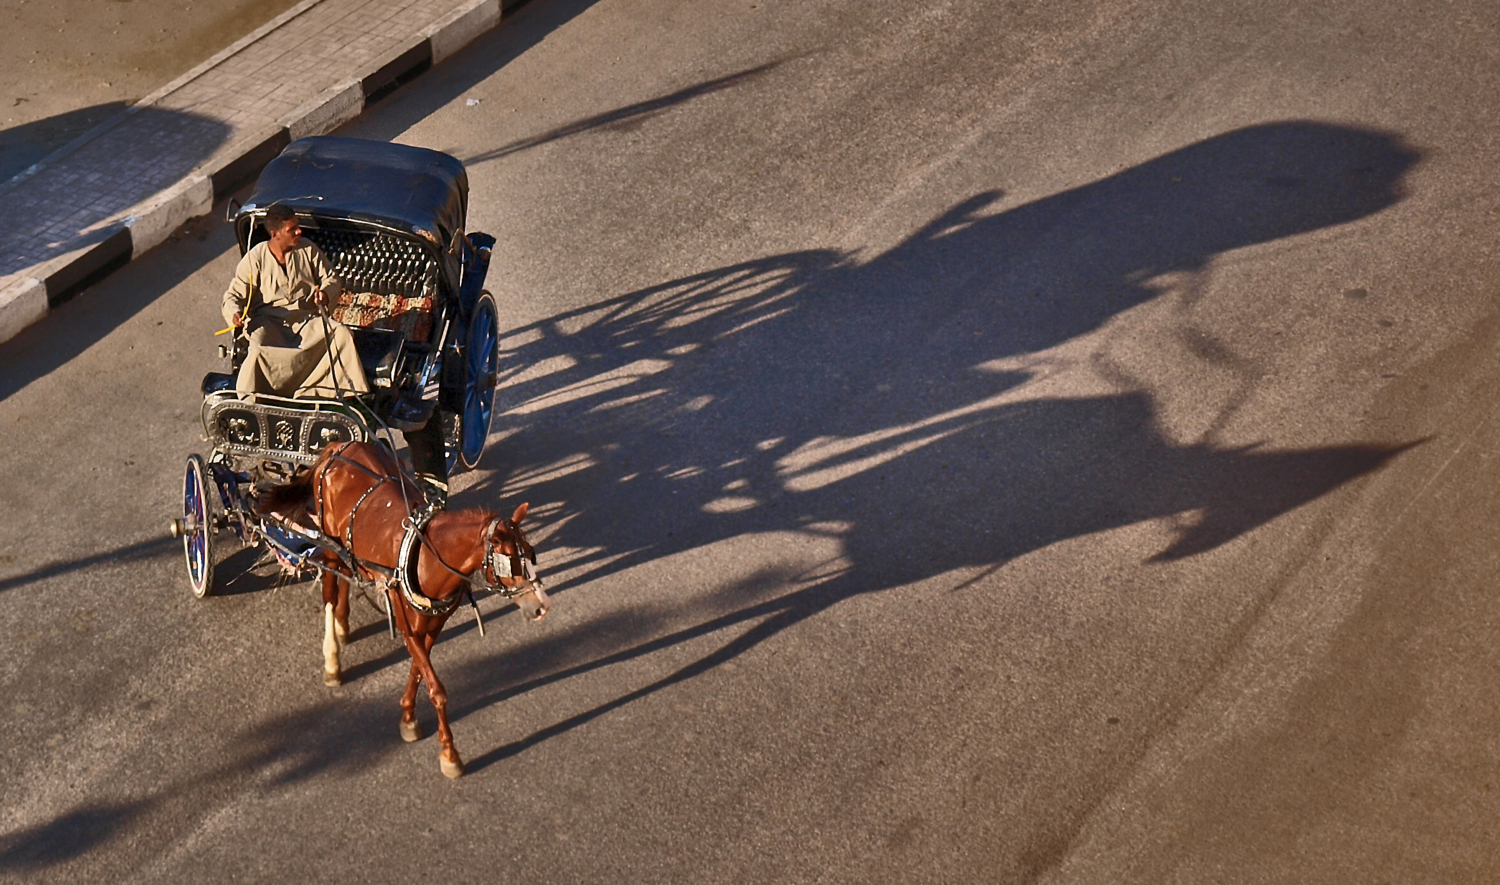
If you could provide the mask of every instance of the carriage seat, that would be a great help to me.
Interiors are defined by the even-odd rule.
[[[410,342],[425,342],[430,338],[439,271],[438,263],[425,248],[418,243],[381,232],[332,226],[304,229],[304,234],[324,252],[343,285],[343,291],[332,311],[333,318],[351,328],[377,329],[398,332]]]
[[[438,293],[439,265],[429,251],[418,243],[383,232],[325,223],[323,227],[304,227],[304,234],[326,254],[344,288],[331,310],[332,318],[350,328],[368,378],[376,386],[389,383],[403,345],[426,345],[432,338]]]

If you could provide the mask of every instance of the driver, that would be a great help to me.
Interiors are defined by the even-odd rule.
[[[267,209],[263,222],[270,238],[250,248],[240,261],[222,303],[224,318],[249,339],[249,350],[236,379],[236,390],[242,394],[265,393],[289,397],[347,397],[371,390],[348,328],[326,316],[327,309],[343,288],[324,253],[314,243],[302,239],[302,230],[291,207],[275,203]]]

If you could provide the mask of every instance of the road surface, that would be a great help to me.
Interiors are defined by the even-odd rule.
[[[499,236],[491,278],[507,327],[502,413],[481,469],[457,481],[453,507],[531,505],[555,610],[536,627],[490,600],[488,639],[459,616],[435,652],[470,773],[451,783],[437,772],[435,743],[401,744],[396,727],[406,657],[359,602],[346,686],[322,687],[316,591],[253,574],[197,602],[164,524],[179,506],[182,461],[199,443],[197,379],[211,368],[219,298],[237,255],[222,226],[166,245],[77,297],[0,352],[1,631],[0,874],[18,881],[276,881],[328,878],[505,882],[1482,882],[1496,879],[1496,495],[1496,138],[1500,12],[1486,2],[966,3],[535,0],[510,22],[373,109],[343,133],[442,148],[470,166],[470,228]],[[226,579],[252,564],[241,552],[219,567]]]

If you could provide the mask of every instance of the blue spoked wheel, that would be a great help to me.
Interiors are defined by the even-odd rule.
[[[464,377],[463,404],[454,444],[456,459],[467,469],[472,469],[479,463],[489,436],[494,407],[494,393],[498,368],[499,326],[494,295],[485,290],[476,301],[469,325],[467,342],[464,353],[465,370]]]
[[[196,597],[203,598],[212,592],[214,574],[212,514],[204,463],[198,454],[188,456],[184,483],[183,518],[177,530],[182,537],[191,589]]]

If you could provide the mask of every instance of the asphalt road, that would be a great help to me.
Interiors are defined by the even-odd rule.
[[[532,504],[555,610],[537,627],[492,602],[485,640],[460,616],[435,651],[470,774],[452,783],[437,772],[435,741],[403,745],[396,730],[406,657],[359,602],[346,686],[322,687],[316,591],[251,574],[199,603],[163,527],[178,506],[183,456],[199,449],[197,378],[216,365],[217,301],[236,258],[227,229],[164,245],[0,348],[0,686],[0,876],[19,881],[928,882],[1487,882],[1496,880],[1496,512],[1500,317],[1495,312],[1500,10],[1485,2],[941,4],[533,0],[513,21],[398,93],[345,132],[447,149],[470,164],[470,227],[500,237],[491,278],[508,325],[504,408],[482,468],[458,482],[454,506]]]

